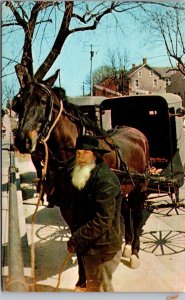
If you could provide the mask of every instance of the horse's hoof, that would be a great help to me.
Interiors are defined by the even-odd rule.
[[[76,286],[74,290],[74,292],[86,292],[86,288],[84,287]]]
[[[86,292],[86,283],[81,283],[80,285],[79,281],[78,281],[75,287],[74,292]]]
[[[124,247],[123,253],[122,256],[128,258],[130,258],[132,253],[131,246],[131,245],[126,244]]]
[[[140,264],[139,259],[135,254],[132,254],[130,260],[130,267],[134,269],[137,269],[138,268]]]

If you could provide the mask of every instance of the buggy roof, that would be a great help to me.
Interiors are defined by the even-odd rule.
[[[102,102],[106,99],[110,99],[109,98],[102,96],[82,96],[80,97],[69,97],[68,99],[70,103],[80,106],[100,106]]]
[[[108,102],[111,103],[112,101],[120,99],[120,100],[124,101],[125,98],[134,99],[140,100],[144,98],[150,98],[150,100],[158,98],[159,99],[160,98],[165,100],[169,107],[172,107],[178,105],[182,105],[182,100],[180,96],[175,94],[169,93],[163,93],[159,94],[141,95],[135,95],[110,98],[109,98],[102,96],[89,96],[73,97],[69,97],[68,99],[70,103],[75,104],[78,106],[100,106],[104,101],[104,103]]]
[[[182,105],[182,100],[180,96],[175,94],[169,93],[163,93],[159,94],[141,95],[133,95],[120,97],[110,98],[102,102],[102,105],[110,103],[108,104],[110,105],[112,100],[118,103],[119,99],[123,102],[128,102],[126,101],[137,103],[142,105],[143,100],[146,104],[148,101],[148,104],[154,102],[158,101],[157,102],[161,103],[161,102],[165,104],[169,107],[183,106]]]
[[[182,100],[180,96],[172,93],[164,93],[157,95],[160,96],[164,98],[168,104],[169,108],[171,106],[173,106],[173,104],[177,103],[179,104],[180,102],[182,106]]]

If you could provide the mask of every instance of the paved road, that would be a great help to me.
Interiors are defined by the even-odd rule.
[[[170,207],[158,208],[161,203],[170,203],[170,197],[166,196],[163,198],[153,200],[156,207],[152,213],[145,212],[146,221],[141,238],[141,244],[140,257],[141,263],[139,268],[135,270],[129,268],[127,259],[122,258],[113,278],[113,284],[116,292],[172,292],[179,293],[185,291],[185,213],[185,209],[178,210],[179,216],[173,209],[168,217],[166,213],[170,211]],[[34,226],[34,234],[36,265],[36,290],[44,292],[53,291],[58,282],[58,275],[60,271],[61,265],[65,258],[67,253],[66,248],[66,242],[70,236],[70,232],[61,216],[57,207],[50,209],[44,205],[40,205],[38,210]],[[25,275],[31,277],[30,259],[29,258],[30,254],[32,222],[32,217],[36,208],[37,198],[36,188],[32,181],[35,176],[35,170],[33,166],[29,155],[16,155],[16,165],[19,169],[19,173],[23,199],[19,206],[26,223],[21,222],[22,232],[22,237],[25,233],[25,226],[27,231],[28,243],[28,248],[24,249],[25,267]],[[58,290],[60,292],[73,291],[77,278],[77,268],[75,254],[67,264],[66,268],[62,274]],[[7,175],[6,164],[4,164],[3,171],[3,185],[5,186],[7,182]],[[181,205],[185,202],[185,185],[180,190]],[[4,229],[6,228],[7,217],[3,218]],[[7,216],[7,209],[5,205],[2,212]],[[7,266],[4,264],[5,276]],[[3,230],[3,237],[5,234],[7,230]],[[7,243],[6,237],[3,243]]]

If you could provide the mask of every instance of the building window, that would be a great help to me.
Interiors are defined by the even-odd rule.
[[[142,71],[140,69],[138,72],[138,77],[142,77]]]
[[[153,75],[153,70],[150,70],[150,77],[154,76]]]
[[[135,87],[138,88],[139,86],[139,80],[135,80]]]
[[[154,79],[153,82],[153,87],[157,87],[158,85],[157,79]]]
[[[171,79],[169,78],[165,78],[166,86],[169,86],[171,83]]]

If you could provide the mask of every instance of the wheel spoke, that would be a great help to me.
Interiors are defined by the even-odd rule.
[[[174,254],[185,251],[185,233],[180,231],[175,231],[169,230],[171,231],[167,231],[163,230],[165,231],[160,231],[156,232],[152,231],[152,232],[143,233],[141,236],[141,250],[145,251],[146,252],[153,253],[158,256],[165,255]]]

